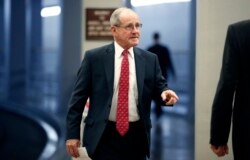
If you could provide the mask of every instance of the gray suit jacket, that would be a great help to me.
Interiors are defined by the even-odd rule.
[[[94,152],[106,126],[110,111],[113,93],[114,73],[114,43],[108,45],[87,51],[80,67],[75,85],[69,104],[69,110],[67,118],[67,139],[80,139],[80,125],[82,118],[82,113],[84,109],[84,104],[86,103],[88,96],[90,99],[90,106],[88,114],[85,120],[85,124],[83,140],[83,145],[85,146],[90,157]],[[135,59],[138,90],[138,106],[139,115],[145,126],[145,132],[147,136],[148,148],[147,153],[149,157],[150,136],[151,122],[150,118],[151,106],[151,100],[154,95],[160,97],[161,92],[167,89],[167,85],[165,80],[162,76],[158,60],[156,55],[138,48],[134,47],[134,53]]]

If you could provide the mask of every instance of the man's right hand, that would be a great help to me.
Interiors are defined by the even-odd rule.
[[[225,155],[229,153],[228,145],[226,144],[224,145],[219,146],[211,145],[211,150],[219,157],[225,156]]]
[[[66,141],[66,147],[67,153],[71,156],[76,158],[80,156],[78,150],[78,149],[80,146],[80,140],[78,139],[70,139]]]

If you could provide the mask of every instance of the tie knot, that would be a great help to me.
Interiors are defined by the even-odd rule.
[[[123,56],[129,55],[127,54],[129,53],[128,50],[124,50],[122,53]]]

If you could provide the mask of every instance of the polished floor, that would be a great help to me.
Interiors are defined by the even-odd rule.
[[[151,156],[149,160],[194,160],[194,125],[192,120],[189,116],[187,109],[189,105],[184,101],[188,99],[185,98],[185,94],[179,94],[181,101],[173,107],[168,107],[163,109],[163,113],[161,117],[157,120],[154,111],[151,115],[153,126],[151,132],[152,137],[151,138]],[[62,140],[60,145],[58,146],[57,151],[55,155],[51,160],[68,160],[72,159],[67,155],[65,148],[64,140]],[[50,102],[39,103],[49,108],[44,107],[44,110],[47,110],[46,113],[53,111],[54,101],[47,100]],[[65,127],[64,120],[65,122],[64,116],[58,116],[59,121],[61,122],[60,126]],[[54,113],[55,116],[59,113]],[[152,109],[154,106],[152,102]],[[64,135],[62,132],[60,136]],[[62,136],[61,139],[65,139]],[[39,96],[36,98],[39,99]]]
[[[188,93],[187,84],[187,78],[179,78],[178,82],[170,83],[170,85],[176,91],[180,98],[180,101],[173,107],[168,107],[163,109],[163,113],[160,119],[156,119],[155,113],[153,111],[151,115],[153,126],[152,130],[151,147],[151,158],[148,160],[194,160],[194,125],[193,118],[194,112],[190,103],[190,93]],[[58,103],[57,97],[58,93],[58,84],[53,76],[50,75],[46,76],[37,74],[36,79],[31,81],[29,88],[26,90],[28,97],[26,100],[23,99],[18,96],[11,98],[14,99],[18,102],[43,111],[47,114],[56,117],[61,124],[58,124],[65,130],[65,108],[61,108]],[[62,141],[60,145],[58,146],[57,151],[54,157],[49,160],[69,160],[72,158],[67,155],[65,148],[64,139],[65,138],[61,137]],[[18,93],[18,88],[14,90]],[[152,108],[155,106],[152,102]],[[64,133],[61,133],[63,137]]]
[[[181,116],[180,115],[171,113],[170,109],[166,110],[165,109],[160,119],[157,120],[153,111],[152,115],[153,125],[152,131],[151,148],[151,156],[149,160],[194,160],[194,126],[192,122],[185,117]],[[68,160],[71,158],[66,158],[64,160]],[[77,159],[80,160],[84,160],[82,159]]]
[[[185,112],[185,108],[189,107],[185,102],[187,98],[184,96],[187,94],[180,94],[179,95],[181,99],[179,103],[178,103],[173,107],[168,107],[163,109],[163,113],[159,119],[156,119],[155,113],[152,112],[151,116],[153,125],[151,132],[151,156],[149,160],[194,160],[194,126],[192,118],[188,117],[188,112]],[[63,146],[58,152],[58,156],[53,160],[71,160],[71,158],[66,155],[65,151]],[[152,102],[152,107],[153,111],[154,111],[154,105]],[[79,160],[84,160],[82,159],[76,159]]]
[[[194,160],[194,126],[192,122],[186,118],[179,115],[172,115],[167,111],[165,111],[160,119],[156,121],[154,114],[152,114],[152,119],[154,120],[154,124],[152,130],[152,139],[151,156],[150,160]]]
[[[194,128],[193,117],[190,118],[190,107],[188,94],[181,89],[179,91],[177,87],[176,89],[178,94],[181,100],[173,107],[164,107],[162,116],[157,120],[155,114],[156,113],[152,112],[151,117],[153,126],[151,132],[151,156],[149,160],[194,160]],[[65,121],[64,117],[61,112],[59,112],[55,109],[58,104],[56,104],[55,96],[51,96],[51,90],[53,90],[53,87],[45,87],[47,83],[39,83],[38,87],[39,86],[42,88],[43,94],[42,96],[38,94],[33,94],[30,91],[31,98],[27,103],[33,106],[44,109],[47,113],[51,113],[58,117],[59,121],[62,122],[61,127],[65,127],[64,121]],[[59,146],[55,155],[51,160],[72,160],[67,154],[65,148],[64,139]],[[154,106],[154,105],[152,102],[152,108],[154,112]],[[38,106],[33,104],[40,104]],[[43,99],[40,98],[43,97]]]
[[[175,114],[171,113],[170,109],[165,109],[160,119],[156,120],[156,118],[154,112],[152,114],[153,126],[152,130],[151,149],[151,156],[149,160],[194,160],[194,124],[188,119],[184,116],[184,117],[177,114]],[[57,156],[57,160],[60,156],[63,160],[68,160],[72,159],[68,157],[63,152],[63,148],[58,154],[62,154]],[[77,159],[80,160],[85,160],[83,159]]]
[[[151,116],[153,125],[151,132],[151,156],[149,160],[194,160],[194,126],[192,118],[189,117],[187,110],[188,104],[188,98],[185,93],[180,92],[179,94],[180,98],[180,102],[175,105],[177,106],[171,107],[163,108],[163,113],[159,119],[157,119],[154,110],[154,103],[152,103],[152,112]],[[83,160],[82,158],[77,160]],[[67,158],[67,160],[69,159],[71,158]]]

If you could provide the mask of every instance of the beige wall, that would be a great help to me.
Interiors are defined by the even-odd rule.
[[[228,25],[234,22],[241,20],[250,18],[250,1],[248,0],[203,0],[197,0],[197,17],[196,58],[196,81],[195,88],[196,86],[195,107],[195,159],[198,160],[222,159],[233,160],[232,155],[232,148],[230,143],[230,154],[226,157],[222,158],[218,158],[211,152],[209,144],[210,121],[211,111],[211,107],[217,83],[219,76],[221,64],[225,38]]]
[[[123,6],[122,0],[82,0],[83,2],[83,7],[82,5],[83,11],[82,10],[83,15],[82,24],[83,28],[82,33],[83,33],[82,38],[82,58],[84,55],[85,51],[91,49],[102,46],[106,44],[113,42],[111,41],[87,41],[85,37],[85,9],[88,8],[115,8]],[[85,109],[82,116],[84,120],[88,112],[88,107],[85,107]],[[81,123],[81,127],[82,129],[84,127],[84,123]],[[83,133],[81,128],[81,140],[82,139]],[[90,158],[86,158],[86,160],[91,160]],[[71,159],[74,160],[74,158]]]
[[[83,29],[83,36],[82,40],[83,40],[82,44],[83,49],[82,47],[83,55],[85,51],[91,49],[102,46],[103,45],[107,44],[113,41],[86,41],[85,36],[85,9],[88,8],[117,8],[123,6],[123,1],[121,0],[83,0],[83,17],[83,25],[82,23]]]

